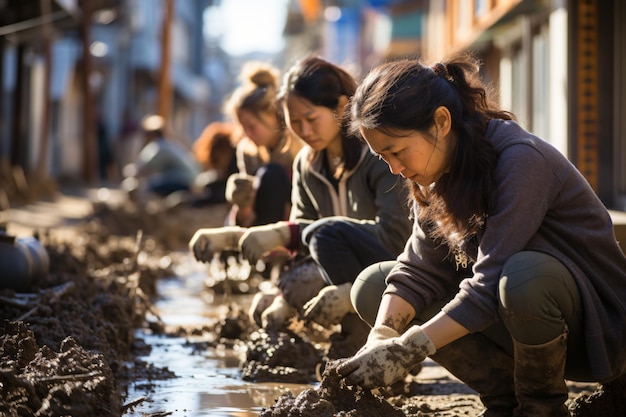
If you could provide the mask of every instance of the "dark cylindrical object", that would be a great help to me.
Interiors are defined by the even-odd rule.
[[[49,257],[46,250],[39,240],[33,237],[16,237],[7,235],[0,230],[0,288],[7,288],[19,291],[28,289],[34,280],[45,276],[49,270]]]

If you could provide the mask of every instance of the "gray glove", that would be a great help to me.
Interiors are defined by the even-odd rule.
[[[252,205],[254,201],[256,191],[255,182],[255,177],[242,173],[235,173],[228,177],[225,192],[225,196],[227,201],[240,207],[248,207]]]
[[[387,328],[380,329],[376,327],[372,329],[365,345],[352,357],[343,362],[337,369],[338,373],[345,378],[346,385],[358,385],[366,389],[389,386],[404,377],[428,356],[436,352],[435,345],[419,326],[414,325],[401,336],[387,338],[385,336],[395,334]]]
[[[238,247],[238,242],[240,238],[246,230],[246,228],[235,226],[229,226],[218,228],[203,228],[196,231],[189,243],[189,250],[193,253],[196,260],[203,262],[210,262],[215,254],[230,249],[235,251]]]
[[[335,324],[339,324],[346,314],[356,312],[351,302],[350,293],[352,283],[346,283],[337,286],[333,285],[327,286],[321,289],[318,294],[305,304],[303,316],[306,321],[312,321],[317,323],[324,327],[328,328]]]
[[[277,248],[287,246],[291,237],[291,233],[289,225],[286,221],[260,226],[251,227],[240,237],[238,245],[243,256],[253,265],[265,254]]]

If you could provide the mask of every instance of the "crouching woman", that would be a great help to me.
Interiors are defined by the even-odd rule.
[[[361,131],[371,150],[385,160],[393,173],[403,176],[412,188],[414,221],[412,236],[398,260],[378,263],[362,271],[351,290],[352,301],[359,315],[373,327],[364,346],[338,368],[347,383],[370,388],[392,384],[429,356],[479,393],[485,407],[483,417],[568,416],[566,380],[623,383],[626,361],[626,258],[618,245],[609,213],[582,175],[556,148],[517,125],[513,115],[490,104],[486,86],[478,80],[478,63],[467,57],[459,57],[429,67],[411,59],[386,63],[372,70],[360,85],[351,103],[352,128]]]

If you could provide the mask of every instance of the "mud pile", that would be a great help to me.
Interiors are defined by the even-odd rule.
[[[168,204],[167,200],[157,199],[149,201],[143,205],[137,205],[130,201],[124,201],[118,205],[113,205],[106,202],[94,203],[93,214],[88,220],[96,221],[106,234],[111,234],[121,236],[134,236],[138,230],[142,230],[145,236],[155,239],[161,247],[171,250],[178,250],[187,249],[189,241],[197,229],[203,227],[219,227],[223,225],[229,209],[228,204],[218,204],[207,207],[192,207],[183,204],[172,206]]]
[[[150,297],[154,294],[155,280],[164,276],[172,276],[171,262],[155,248],[148,254],[144,245],[153,243],[112,236],[105,237],[91,225],[78,230],[71,241],[57,241],[51,235],[40,237],[50,257],[50,271],[46,276],[34,282],[26,292],[16,293],[12,290],[0,291],[0,415],[7,416],[120,416],[123,412],[123,385],[138,374],[150,374],[153,379],[172,377],[166,370],[152,369],[144,363],[132,359],[141,352],[142,343],[134,338],[134,329],[146,325],[147,314],[151,309]]]
[[[241,367],[242,379],[247,381],[258,382],[268,382],[310,383],[317,381],[315,370],[317,365],[321,362],[323,354],[321,350],[314,347],[309,341],[303,340],[301,336],[291,332],[287,333],[283,332],[273,336],[261,329],[252,333],[246,344],[247,346],[246,358]]]
[[[314,389],[308,389],[302,392],[296,397],[289,393],[282,396],[277,400],[276,404],[267,409],[262,410],[258,417],[290,417],[294,416],[309,417],[332,417],[336,416],[349,417],[405,417],[404,413],[393,406],[382,397],[376,396],[369,391],[363,390],[357,387],[348,387],[336,371],[337,361],[330,363],[326,366],[320,386]]]

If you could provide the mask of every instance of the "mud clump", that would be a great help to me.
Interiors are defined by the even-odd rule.
[[[246,357],[241,366],[242,379],[246,381],[259,382],[270,382],[309,383],[317,380],[315,371],[316,367],[322,360],[322,352],[296,334],[281,332],[273,337],[261,328],[251,334],[246,344]]]
[[[336,368],[340,361],[333,361],[326,366],[320,386],[314,389],[308,389],[302,392],[295,398],[291,392],[280,397],[274,405],[267,409],[262,410],[258,417],[290,417],[294,416],[309,417],[405,417],[404,413],[392,405],[383,398],[375,395],[371,392],[357,387],[349,387],[339,375]]]

